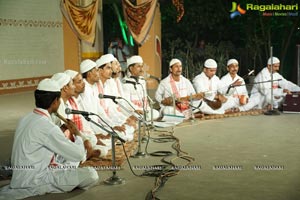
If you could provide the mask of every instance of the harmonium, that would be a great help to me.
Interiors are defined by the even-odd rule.
[[[300,92],[292,92],[292,94],[287,94],[285,98],[285,100],[283,104],[283,112],[286,113],[300,113]]]

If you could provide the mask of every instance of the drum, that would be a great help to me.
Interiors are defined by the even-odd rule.
[[[244,105],[248,103],[248,97],[245,95],[240,95],[239,97],[239,101],[240,105]]]
[[[298,92],[292,92],[292,94],[287,94],[284,101],[283,106],[283,112],[286,113],[300,113],[300,93]]]

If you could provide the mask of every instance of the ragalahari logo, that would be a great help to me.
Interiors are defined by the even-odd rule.
[[[232,9],[229,11],[231,12],[230,17],[232,19],[236,17],[236,16],[240,16],[246,13],[246,10],[242,9],[240,6],[240,4],[236,5],[238,4],[236,2],[232,2]]]

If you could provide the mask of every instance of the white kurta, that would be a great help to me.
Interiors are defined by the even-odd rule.
[[[227,99],[227,100],[223,106],[224,110],[231,108],[236,108],[240,106],[239,100],[239,96],[244,95],[246,95],[248,98],[248,93],[246,88],[244,79],[238,75],[237,75],[232,79],[231,75],[228,73],[222,77],[221,80],[222,89],[220,90],[221,94],[225,95]],[[228,89],[231,85],[233,83],[238,80],[241,81],[241,86],[231,87],[228,91]]]
[[[129,141],[133,140],[135,128],[134,127],[127,125],[126,122],[127,119],[130,115],[125,116],[121,111],[117,103],[113,102],[113,100],[109,98],[102,98],[104,99],[100,99],[99,103],[104,109],[108,117],[117,124],[121,125],[125,124],[126,129],[126,133],[121,135],[120,136],[126,140]],[[117,86],[114,80],[112,78],[107,80],[106,80],[104,84],[103,84],[101,80],[97,85],[99,94],[101,93],[102,94],[114,96],[118,96],[117,90]]]
[[[221,82],[219,78],[215,75],[210,79],[206,76],[204,72],[202,72],[202,73],[196,76],[193,80],[193,85],[197,93],[204,92],[205,94],[205,98],[209,100],[213,100],[218,91],[220,91],[222,88]],[[209,114],[224,114],[224,110],[222,106],[220,109],[214,110],[209,107],[204,101],[202,104],[203,109],[202,107],[201,111],[204,113]]]
[[[19,123],[15,133],[12,154],[11,163],[13,168],[18,168],[22,167],[25,169],[17,169],[13,170],[13,174],[10,185],[1,190],[1,195],[11,195],[15,198],[25,198],[30,196],[41,195],[46,193],[71,191],[78,186],[84,188],[86,188],[98,181],[98,177],[97,172],[93,169],[81,169],[76,166],[72,169],[66,170],[62,170],[64,165],[59,165],[59,169],[50,169],[48,167],[54,155],[57,154],[72,162],[79,162],[85,159],[85,154],[86,154],[81,137],[76,137],[74,143],[68,140],[58,126],[53,123],[47,110],[41,109],[35,109],[33,113],[26,115]],[[82,183],[88,177],[90,180],[89,184],[85,185],[81,185]],[[83,180],[82,175],[86,176]]]
[[[173,114],[181,116],[185,116],[185,113],[183,113],[179,110],[175,108],[173,107],[175,106],[164,106],[161,102],[161,101],[166,98],[171,97],[177,98],[172,89],[171,82],[171,78],[170,80],[171,75],[170,75],[161,81],[156,91],[155,96],[156,101],[160,103],[161,110],[162,114]],[[195,94],[195,91],[190,81],[181,75],[179,81],[175,81],[175,85],[179,94],[179,97],[184,97]],[[193,101],[192,104],[194,107],[198,107],[201,102],[202,101]]]
[[[283,89],[287,89],[291,91],[300,91],[300,87],[293,83],[287,80],[281,75],[278,73],[273,73],[273,96],[272,98],[271,95],[271,82],[266,82],[271,80],[271,74],[268,69],[269,68],[265,67],[261,71],[254,79],[254,83],[258,83],[253,85],[250,96],[249,103],[244,106],[241,107],[240,110],[249,110],[255,107],[259,108],[260,109],[271,103],[273,98],[273,106],[274,108],[278,108],[283,101],[286,94],[287,93],[283,93]],[[265,83],[260,83],[263,82]]]
[[[116,86],[116,89],[114,90],[117,97],[118,96],[124,97],[124,94],[123,85],[120,79],[121,78],[116,77],[118,78],[112,78],[111,81],[115,82]]]
[[[151,109],[148,103],[147,99],[148,95],[147,92],[146,81],[143,79],[139,78],[137,84],[126,83],[126,80],[132,82],[136,82],[136,80],[132,78],[126,77],[124,77],[123,81],[123,85],[124,95],[127,100],[130,100],[132,103],[135,110],[141,110],[146,112],[146,119],[148,122],[151,118]],[[159,117],[159,113],[157,110],[153,109],[153,119],[155,119]]]
[[[202,72],[202,73],[196,76],[193,80],[193,85],[197,93],[204,92],[205,92],[205,97],[210,100],[213,100],[218,91],[221,91],[222,89],[222,84],[219,78],[215,75],[210,79],[206,76],[204,72]]]
[[[102,140],[101,141],[107,146],[97,145],[98,140],[91,126],[90,122],[89,122],[81,115],[77,115],[79,116],[82,123],[82,130],[79,131],[89,140],[91,144],[93,149],[99,149],[101,152],[101,157],[106,156],[108,152],[111,148],[111,143],[110,139]],[[78,110],[86,111],[85,110],[85,109],[82,102],[81,96],[76,97],[78,98],[72,97],[71,97],[73,101],[76,105]],[[71,120],[73,119],[73,114],[69,114],[65,117]],[[67,106],[72,109],[74,109],[71,104],[70,101],[67,101]]]
[[[122,125],[111,119],[107,114],[102,106],[100,106],[99,92],[96,84],[90,85],[84,78],[85,84],[85,90],[81,95],[86,111],[95,113],[99,115],[109,126],[111,126],[109,127],[104,123],[96,116],[90,116],[94,121],[102,125],[110,132],[110,128],[111,127],[120,126]],[[130,132],[134,132],[134,128],[130,126],[124,126],[126,127],[126,131],[125,133],[121,132],[117,132],[119,136],[123,138],[125,140],[130,140],[132,136],[131,136]],[[92,127],[95,133],[104,131],[103,130],[97,126],[93,124],[91,124]],[[126,135],[128,135],[128,139],[127,137]]]
[[[134,110],[131,108],[135,106],[129,101],[131,100],[125,98],[127,97],[124,94],[123,85],[120,79],[121,78],[114,78],[110,79],[112,86],[113,89],[115,90],[111,91],[113,96],[123,97],[122,98],[117,100],[119,106],[118,108],[124,115],[130,117],[128,116],[135,115]]]
[[[120,124],[124,124],[129,116],[130,115],[126,116],[118,110],[118,104],[114,102],[113,101],[112,99],[108,98],[102,98],[104,99],[100,99],[100,104],[105,110],[110,118]],[[99,82],[98,89],[99,93],[112,96],[119,96],[118,93],[117,86],[114,80],[113,79],[109,79],[103,84],[100,80]]]

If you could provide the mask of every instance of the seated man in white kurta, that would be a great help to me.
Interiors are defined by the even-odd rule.
[[[111,64],[115,59],[113,55],[111,54],[105,54],[100,57],[96,62],[98,66],[98,69],[100,80],[97,82],[98,94],[105,95],[116,96],[116,92],[117,86],[111,77],[112,73],[112,68]],[[122,113],[116,101],[109,98],[103,98],[99,100],[100,106],[103,107],[106,113],[110,119],[116,122],[116,123],[124,125],[126,130],[126,140],[130,141],[133,139],[134,135],[136,121],[132,118],[130,118],[129,112],[127,116]]]
[[[67,114],[67,118],[73,121],[77,126],[80,132],[90,141],[92,149],[96,150],[100,150],[100,152],[95,151],[93,152],[92,153],[91,157],[106,156],[108,152],[111,148],[111,142],[109,138],[100,133],[96,134],[95,133],[91,127],[89,122],[81,115],[77,114]],[[80,94],[84,92],[85,86],[85,82],[84,84],[82,76],[80,73],[73,70],[66,70],[64,73],[68,75],[73,81],[74,87],[75,85],[74,95],[73,95],[67,100],[66,104],[68,108],[75,110],[79,110],[83,111],[87,109],[84,108]]]
[[[84,161],[86,153],[83,144],[83,140],[79,131],[77,131],[75,124],[69,121],[66,125],[72,133],[79,135],[74,135],[75,141],[71,142],[66,138],[60,128],[53,123],[50,115],[56,112],[60,104],[60,88],[56,82],[50,79],[44,79],[39,84],[35,93],[35,98],[36,108],[30,113],[21,119],[17,127],[15,134],[12,151],[11,163],[14,168],[10,185],[6,186],[0,190],[0,196],[6,199],[21,199],[32,196],[41,195],[48,193],[59,193],[72,191],[76,187],[87,189],[91,187],[97,183],[99,178],[97,172],[92,168],[77,168],[77,166],[64,168],[64,165],[57,164],[55,168],[48,168],[55,154],[59,154],[67,160],[73,162],[77,162]]]
[[[197,100],[197,101],[188,101],[190,95],[193,95],[193,100],[195,100],[195,91],[190,81],[181,75],[182,71],[182,62],[178,59],[173,59],[170,61],[169,68],[170,74],[166,78],[161,81],[155,94],[155,99],[160,103],[161,111],[162,115],[168,114],[174,115],[183,116],[187,119],[191,117],[192,111],[192,107],[200,107],[202,101]],[[179,100],[184,97],[188,99],[185,100]],[[173,101],[177,101],[177,102],[173,104]],[[201,94],[199,99],[202,98]],[[192,106],[191,108],[190,103]]]
[[[125,77],[123,79],[123,86],[125,98],[129,100],[133,103],[133,106],[136,111],[144,116],[148,122],[151,118],[151,109],[147,100],[148,99],[146,83],[142,76],[144,72],[143,69],[143,61],[142,57],[136,55],[127,59],[127,73]],[[157,110],[153,109],[153,119],[155,119],[159,117],[159,113]]]
[[[223,114],[225,113],[224,109],[222,105],[227,100],[224,96],[219,94],[219,92],[222,87],[221,83],[219,78],[215,75],[217,70],[217,64],[215,60],[211,59],[207,59],[204,64],[203,72],[195,77],[193,80],[193,85],[197,93],[205,93],[205,101],[203,101],[202,105],[208,105],[206,104],[213,105],[216,101],[216,103],[220,102],[220,108],[216,109],[216,108],[212,109],[213,106],[207,106],[201,110],[203,113],[208,114]]]
[[[90,112],[95,113],[103,119],[103,121],[98,118],[100,117],[94,116],[90,116],[92,120],[102,125],[108,132],[104,132],[108,135],[110,131],[111,132],[110,128],[114,128],[112,129],[117,132],[124,140],[127,140],[131,138],[126,138],[126,128],[124,124],[120,124],[113,120],[109,118],[104,109],[101,105],[100,107],[99,98],[99,93],[98,89],[97,84],[99,81],[99,74],[97,64],[93,61],[88,59],[83,61],[80,65],[80,70],[84,79],[85,84],[85,88],[84,92],[80,94],[85,108],[86,108],[86,111]],[[91,124],[92,128],[93,128],[94,132],[98,133],[104,130],[101,129],[101,128],[93,124]],[[106,123],[102,122],[105,121]]]
[[[280,65],[280,61],[277,57],[273,57],[268,59],[267,66],[260,71],[257,75],[254,80],[254,84],[250,94],[249,104],[248,102],[245,106],[241,106],[238,108],[242,111],[246,111],[255,108],[261,109],[267,106],[277,109],[283,102],[285,95],[291,93],[291,91],[300,91],[300,87],[297,85],[287,80],[281,75],[278,73]],[[271,70],[272,68],[273,82],[273,97],[271,97]],[[273,100],[273,105],[270,104]]]
[[[66,103],[69,98],[74,94],[74,87],[72,79],[67,75],[64,73],[56,73],[50,78],[53,80],[57,82],[61,90],[61,96],[60,100],[61,102],[57,112],[59,114],[65,118],[67,118],[67,116],[65,112],[65,110],[67,107]],[[60,127],[62,127],[63,129],[64,123],[64,122],[54,114],[51,115],[51,116],[54,123]],[[72,140],[71,135],[68,135],[66,131],[65,134],[68,138]]]
[[[136,115],[135,114],[131,107],[132,106],[133,106],[131,102],[130,104],[130,100],[125,99],[126,97],[124,94],[123,85],[121,81],[121,66],[119,62],[115,57],[114,59],[111,63],[112,69],[112,78],[108,80],[110,83],[112,88],[114,88],[114,90],[110,90],[111,95],[119,97],[123,97],[117,100],[118,104],[118,110],[120,110],[125,116],[131,115],[130,117],[132,118],[132,115]],[[133,120],[135,120],[134,117]]]
[[[239,64],[237,60],[235,59],[229,59],[227,63],[227,69],[228,73],[221,78],[221,82],[222,88],[221,93],[226,96],[227,100],[227,108],[224,108],[225,110],[238,108],[239,106],[244,105],[247,103],[248,97],[248,93],[246,88],[244,79],[237,74],[237,73],[239,69]]]

